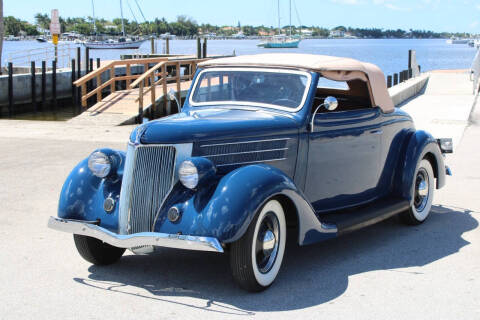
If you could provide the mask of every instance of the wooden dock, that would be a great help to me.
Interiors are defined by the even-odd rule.
[[[174,60],[169,60],[165,58],[150,58],[146,59],[136,59],[113,61],[93,71],[73,83],[82,89],[82,106],[87,107],[88,98],[96,97],[97,102],[78,116],[67,122],[74,124],[108,125],[108,126],[141,123],[145,114],[155,111],[160,107],[162,115],[167,115],[178,111],[176,103],[168,100],[167,94],[172,88],[176,93],[178,100],[184,98],[190,87],[197,63],[206,59]],[[144,74],[131,75],[131,69],[132,65],[144,65]],[[126,75],[115,75],[115,68],[119,65],[126,65]],[[116,90],[116,84],[119,80],[125,82],[127,90]],[[87,83],[93,79],[97,80],[95,88],[87,92]],[[109,79],[102,83],[102,76],[104,72],[109,72]],[[109,93],[104,97],[103,91],[109,88]],[[154,63],[153,67],[149,66]]]

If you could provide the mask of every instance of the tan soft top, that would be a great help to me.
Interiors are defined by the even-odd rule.
[[[374,105],[378,106],[386,113],[394,111],[394,104],[388,92],[384,75],[380,68],[372,64],[359,61],[354,59],[320,55],[291,53],[291,54],[278,53],[274,54],[268,54],[246,55],[233,57],[208,60],[199,64],[199,67],[217,67],[240,66],[271,67],[303,69],[321,73],[326,78],[339,81],[347,81],[357,79],[361,79],[370,83],[370,88]]]

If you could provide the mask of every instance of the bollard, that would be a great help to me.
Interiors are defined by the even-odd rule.
[[[166,39],[166,54],[169,55],[170,53],[169,44],[169,40],[170,40],[168,36]]]
[[[42,65],[41,82],[41,106],[42,110],[43,110],[46,104],[46,61],[42,61]]]
[[[77,91],[75,86],[73,83],[75,82],[76,78],[76,66],[75,59],[72,59],[71,62],[71,67],[72,65],[71,72],[72,91],[72,104],[75,105],[77,100],[76,97],[76,93]]]
[[[57,108],[57,99],[56,80],[57,63],[54,59],[52,62],[52,98],[53,106],[56,111]]]
[[[392,86],[392,77],[393,76],[389,75],[387,77],[387,88],[393,87]]]
[[[207,38],[204,38],[203,47],[202,57],[205,58],[207,58]]]
[[[38,110],[37,108],[36,89],[36,74],[35,65],[35,61],[31,61],[31,92],[32,102],[35,114]]]
[[[197,59],[200,59],[201,57],[202,52],[200,51],[202,51],[201,48],[201,41],[200,37],[197,37]]]
[[[14,114],[14,109],[13,111],[14,106],[13,87],[13,66],[12,62],[9,62],[8,65],[8,103],[9,103],[8,107],[8,111],[9,117],[12,117]]]
[[[398,73],[394,73],[393,82],[393,84],[394,86],[398,84],[399,82],[399,77]]]

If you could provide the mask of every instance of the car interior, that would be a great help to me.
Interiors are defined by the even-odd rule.
[[[330,111],[324,108],[319,108],[318,113],[326,113],[348,111],[370,108],[373,106],[369,88],[367,82],[359,79],[344,81],[339,81],[329,80],[325,78],[320,78],[317,87],[313,105],[312,108],[312,114],[316,109],[317,107],[323,103],[326,97],[331,96],[335,97],[338,101],[338,107],[334,110]]]

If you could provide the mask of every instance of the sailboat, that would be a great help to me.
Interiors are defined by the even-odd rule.
[[[274,36],[266,41],[259,43],[257,46],[265,48],[297,48],[301,40],[300,38],[292,36],[291,10],[291,0],[289,2],[290,6],[289,11],[290,20],[289,27],[290,31],[289,32],[289,36],[285,35],[286,34],[281,34],[280,17],[280,0],[277,0],[278,16],[278,33],[280,34]]]
[[[104,41],[95,41],[85,42],[84,46],[90,49],[138,49],[142,43],[146,41],[145,39],[137,40],[133,40],[129,38],[125,38],[125,31],[123,13],[122,0],[120,0],[120,8],[122,24],[122,33],[123,37],[116,40],[111,39]],[[92,0],[92,4],[94,25],[94,31],[96,34],[96,23],[94,9],[94,0]]]

